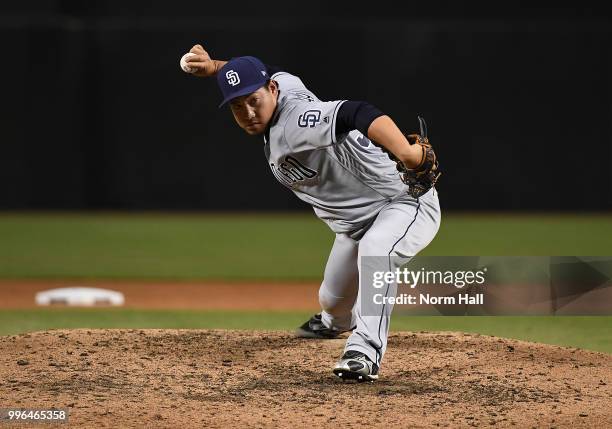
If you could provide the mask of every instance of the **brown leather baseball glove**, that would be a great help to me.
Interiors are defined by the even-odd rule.
[[[408,193],[414,198],[418,198],[430,190],[436,183],[441,174],[438,162],[437,157],[427,137],[427,129],[426,124],[423,118],[419,116],[420,134],[413,134],[406,136],[411,145],[418,144],[422,150],[422,159],[420,164],[416,167],[412,169],[408,169],[404,164],[389,152],[386,151],[390,158],[397,163],[397,169],[400,173],[401,180],[410,187]]]
[[[397,167],[401,174],[402,181],[409,186],[409,194],[414,198],[418,198],[434,187],[441,174],[436,154],[428,140],[428,138],[413,134],[413,135],[406,136],[411,144],[416,144],[421,146],[423,155],[421,163],[416,167],[412,169],[407,169],[402,162],[398,162]]]

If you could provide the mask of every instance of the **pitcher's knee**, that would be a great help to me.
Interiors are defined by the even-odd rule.
[[[335,316],[341,316],[351,311],[354,305],[355,297],[339,297],[332,294],[322,285],[319,291],[319,303],[322,309],[328,313]]]

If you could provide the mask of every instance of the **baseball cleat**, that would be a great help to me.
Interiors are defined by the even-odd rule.
[[[296,336],[300,338],[327,339],[334,339],[338,337],[343,331],[341,331],[336,329],[328,328],[322,323],[321,314],[319,313],[313,316],[306,322],[296,330]]]
[[[349,350],[345,352],[333,370],[334,374],[344,380],[353,380],[358,382],[373,381],[378,379],[378,365],[374,363],[364,354],[358,351]]]

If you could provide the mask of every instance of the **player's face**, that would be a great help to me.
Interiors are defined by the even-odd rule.
[[[263,133],[272,117],[276,107],[278,91],[275,81],[270,81],[267,85],[246,96],[238,97],[230,102],[230,107],[236,121],[241,128],[251,135],[257,135]]]

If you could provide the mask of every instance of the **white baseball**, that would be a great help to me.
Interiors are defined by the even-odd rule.
[[[188,62],[187,64],[186,59],[192,56],[196,56],[196,54],[192,53],[187,53],[181,57],[180,62],[180,66],[183,71],[187,73],[192,73],[196,71],[196,69],[191,67],[189,67]]]

